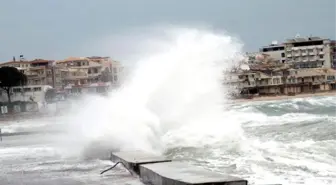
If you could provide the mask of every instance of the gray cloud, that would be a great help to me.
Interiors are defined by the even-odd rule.
[[[118,1],[114,0],[57,0],[34,0],[30,1],[16,0],[3,0],[0,7],[0,61],[10,60],[13,55],[23,54],[28,58],[54,58],[59,59],[68,56],[94,55],[94,53],[101,54],[120,54],[118,48],[127,47],[126,43],[117,43],[124,40],[115,38],[116,51],[105,52],[99,51],[99,45],[94,49],[92,43],[97,43],[100,39],[120,35],[124,37],[134,29],[158,24],[187,25],[207,25],[219,30],[224,30],[240,38],[245,44],[245,50],[256,50],[259,46],[268,44],[273,40],[283,40],[298,33],[302,35],[317,35],[325,37],[335,38],[335,0],[284,0],[280,1],[258,0],[231,0],[227,1],[219,0],[206,1],[200,0],[172,0],[168,1],[146,0],[139,1],[129,0]]]

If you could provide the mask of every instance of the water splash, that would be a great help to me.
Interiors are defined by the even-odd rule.
[[[151,152],[162,152],[169,147],[188,146],[200,146],[210,145],[227,140],[236,140],[241,138],[242,131],[238,122],[239,116],[234,117],[224,113],[223,108],[225,104],[225,94],[227,90],[222,86],[223,70],[228,69],[238,61],[242,59],[240,53],[242,45],[229,36],[206,30],[183,28],[162,29],[162,37],[148,38],[141,47],[146,51],[144,55],[136,61],[131,77],[118,91],[111,93],[110,98],[86,97],[82,102],[81,108],[71,114],[75,115],[69,130],[72,139],[67,138],[66,145],[75,145],[87,151],[96,151],[99,142],[99,148],[124,150],[139,149]],[[153,49],[153,42],[156,47]]]

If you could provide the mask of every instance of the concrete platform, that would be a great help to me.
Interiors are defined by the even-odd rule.
[[[248,181],[238,178],[209,171],[204,169],[181,162],[167,162],[165,163],[160,163],[148,164],[140,165],[140,177],[144,183],[155,185],[215,185],[247,185]]]
[[[111,158],[112,161],[117,162],[122,162],[128,169],[133,171],[134,172],[139,175],[140,173],[139,169],[139,165],[146,164],[156,163],[160,163],[171,162],[171,160],[164,157],[151,154],[145,153],[141,151],[130,151],[128,152],[120,152],[112,153]]]

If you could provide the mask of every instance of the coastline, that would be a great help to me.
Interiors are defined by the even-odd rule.
[[[266,101],[274,101],[287,100],[299,98],[319,97],[320,96],[336,96],[336,90],[332,90],[334,91],[321,92],[313,93],[306,93],[298,94],[294,96],[283,95],[271,96],[260,96],[254,97],[251,99],[240,98],[236,99],[232,99],[230,100],[234,103],[245,103],[249,102]],[[30,119],[34,119],[38,118],[45,117],[57,116],[57,114],[44,113],[38,112],[29,112],[25,113],[19,113],[8,115],[0,115],[0,123],[6,122],[9,121],[17,121]]]
[[[262,101],[266,101],[283,100],[287,100],[299,98],[307,98],[311,97],[326,96],[336,96],[336,91],[334,90],[332,91],[323,92],[311,93],[306,93],[298,94],[294,96],[283,95],[273,96],[266,96],[254,97],[251,99],[243,99],[243,98],[232,100],[237,103],[242,102],[247,102]]]

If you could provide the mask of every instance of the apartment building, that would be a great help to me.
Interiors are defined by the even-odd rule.
[[[15,67],[27,76],[27,85],[48,85],[54,87],[60,87],[62,86],[60,73],[58,68],[52,66],[52,65],[54,61],[50,60],[38,59],[34,59],[36,60],[28,61],[13,61],[2,63],[1,62],[0,67],[4,66]]]
[[[31,61],[30,60],[30,64],[29,73],[26,74],[28,78],[28,85],[47,85],[51,86],[56,89],[61,89],[63,85],[62,82],[62,77],[61,75],[62,67],[58,66],[55,65],[55,61],[53,60],[36,59]]]
[[[331,47],[331,67],[334,69],[336,69],[336,41],[334,40],[332,40],[330,45]]]
[[[272,58],[274,63],[285,63],[286,59],[285,54],[285,45],[283,44],[278,44],[278,42],[277,41],[273,41],[271,45],[267,46],[264,46],[259,49],[260,51],[260,53],[265,54],[269,56]]]
[[[284,44],[285,46],[285,58],[286,56],[285,62],[293,64],[294,69],[295,68],[331,68],[332,65],[331,60],[331,42],[329,39],[325,39],[318,37],[310,37],[306,38],[300,37],[295,37],[297,38],[287,40]]]
[[[30,67],[30,62],[28,61],[8,61],[10,62],[6,62],[0,63],[0,67],[8,66],[9,67],[15,67],[23,73],[26,73],[27,71]]]
[[[251,68],[251,70],[238,73],[232,76],[238,76],[232,81],[227,81],[236,87],[241,89],[242,93],[265,95],[286,94],[311,93],[332,90],[336,90],[336,70],[332,69],[322,68],[305,68],[301,69],[285,68],[264,69],[258,68]]]
[[[105,57],[93,56],[91,57],[87,57],[88,59],[101,65],[104,70],[102,72],[102,76],[109,79],[108,80],[108,81],[115,85],[116,85],[120,84],[122,77],[123,68],[120,62],[113,60],[109,57]],[[104,81],[106,81],[105,79]]]
[[[102,76],[103,69],[102,65],[99,64],[85,57],[70,57],[64,60],[58,61],[57,60],[56,66],[57,66],[63,69],[62,70],[63,84],[66,85],[70,84],[75,85],[80,85],[85,84],[96,83],[100,81]]]

